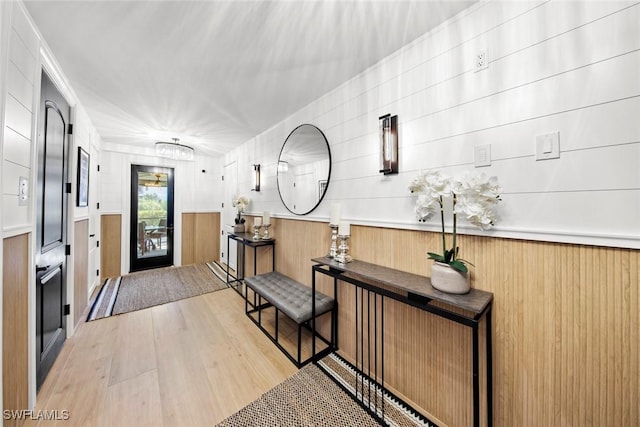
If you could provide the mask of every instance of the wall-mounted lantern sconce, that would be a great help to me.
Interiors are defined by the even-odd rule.
[[[260,191],[260,164],[254,164],[253,167],[253,186],[252,191]]]
[[[379,117],[379,128],[381,148],[380,149],[381,166],[379,172],[385,175],[394,174],[398,174],[398,143],[397,120],[397,116],[392,116],[389,114]]]
[[[280,172],[284,173],[288,172],[289,167],[289,163],[286,161],[282,161],[281,159],[278,163],[278,172]]]

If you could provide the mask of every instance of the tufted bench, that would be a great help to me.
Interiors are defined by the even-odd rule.
[[[278,272],[267,273],[245,278],[245,310],[250,319],[281,349],[296,366],[300,367],[312,360],[313,356],[301,361],[302,327],[307,328],[331,348],[333,340],[335,321],[334,299],[316,291],[315,296],[315,318],[331,311],[332,315],[331,340],[327,340],[311,328],[310,323],[314,314],[312,303],[314,301],[312,289]],[[280,343],[278,339],[278,312],[281,312],[297,324],[297,358],[293,357]],[[262,310],[270,307],[275,307],[275,335],[271,335],[262,325]],[[250,288],[258,298],[258,303],[250,304],[248,292]],[[252,315],[257,312],[257,319]],[[266,303],[262,304],[262,299],[266,300]]]

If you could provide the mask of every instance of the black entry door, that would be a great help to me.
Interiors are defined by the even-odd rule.
[[[174,197],[174,172],[172,168],[132,165],[131,172],[130,259],[130,271],[135,271],[173,265]]]
[[[68,174],[67,168],[69,117],[69,106],[43,70],[42,77],[40,111],[38,127],[38,162],[36,252],[36,365],[37,385],[39,389],[61,349],[66,338],[66,317],[65,313],[66,295],[66,255],[67,233],[66,221],[67,215],[67,194],[64,189]]]

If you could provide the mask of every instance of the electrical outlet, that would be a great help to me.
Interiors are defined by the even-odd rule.
[[[18,201],[18,205],[20,206],[24,206],[28,204],[29,188],[29,182],[28,178],[24,177],[19,177]]]
[[[488,68],[488,64],[489,62],[487,50],[481,50],[476,54],[475,63],[475,71],[477,72]]]

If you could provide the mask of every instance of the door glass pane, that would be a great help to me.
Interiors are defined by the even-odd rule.
[[[168,173],[138,171],[138,203],[137,220],[138,226],[137,243],[137,252],[138,258],[145,258],[161,256],[166,256],[168,250],[167,241]]]
[[[43,251],[48,247],[53,244],[62,242],[63,204],[64,178],[64,132],[65,126],[62,118],[54,108],[46,108],[46,119],[47,123],[45,139],[45,147],[46,165],[43,185],[44,189],[44,202],[42,243]]]

